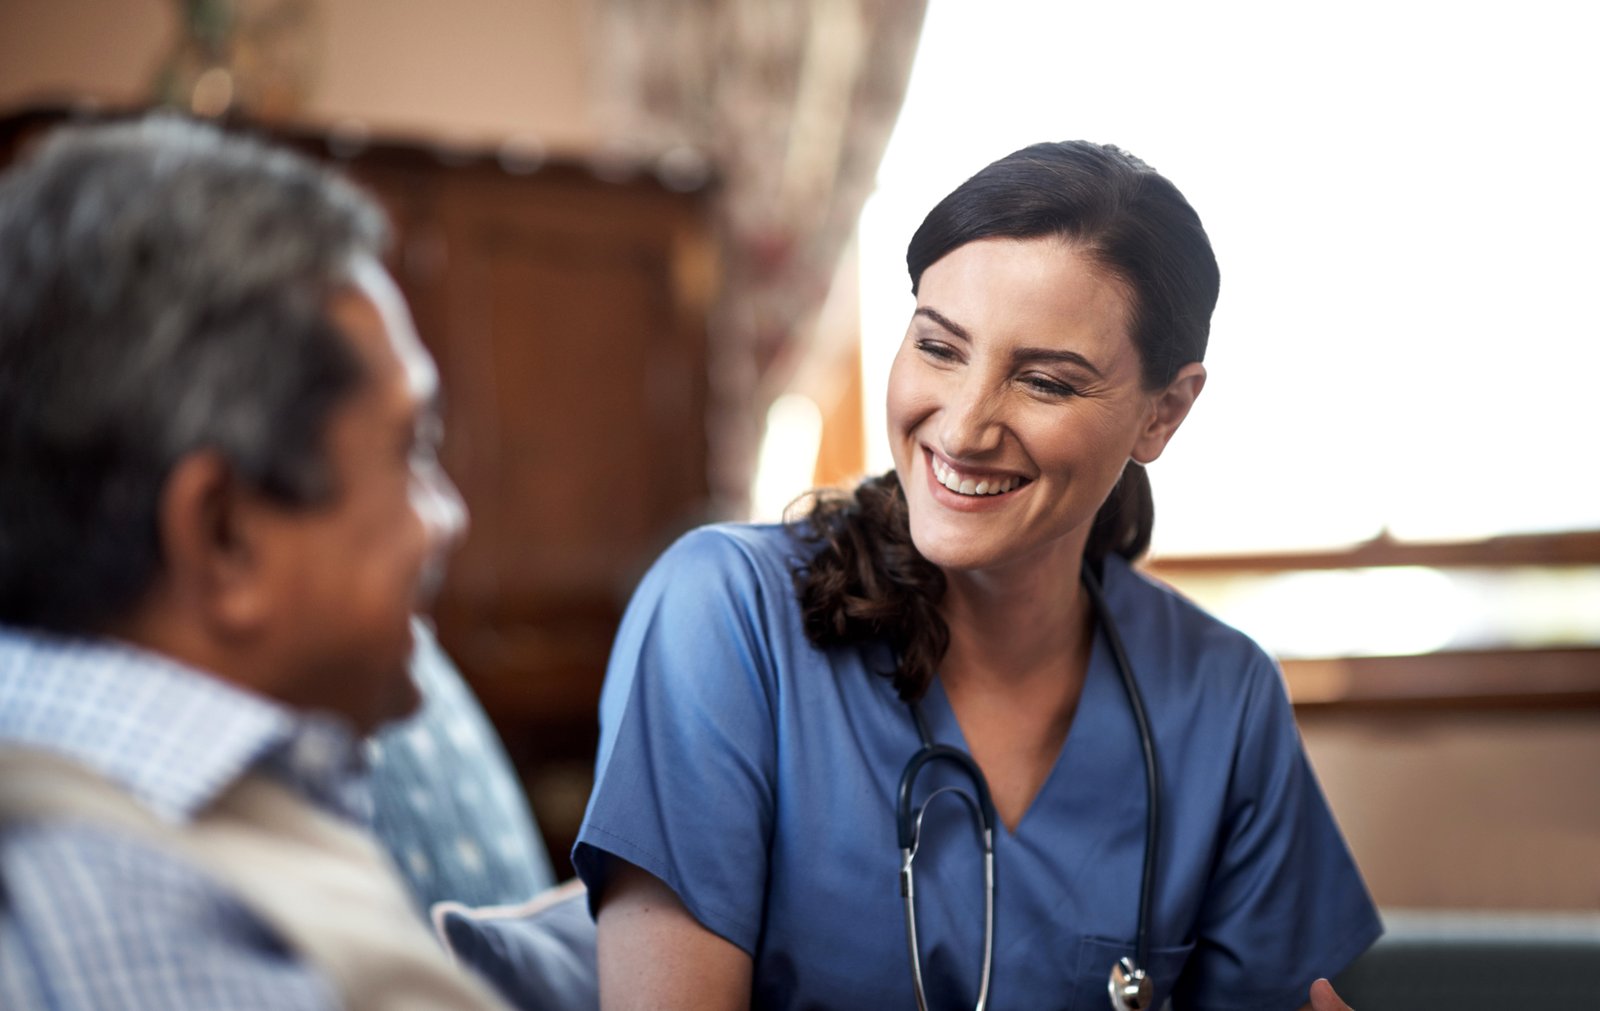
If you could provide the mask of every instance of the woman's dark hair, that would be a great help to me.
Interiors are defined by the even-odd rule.
[[[1169,384],[1183,365],[1203,359],[1220,280],[1215,258],[1199,218],[1179,191],[1142,161],[1113,146],[1073,141],[1032,145],[996,161],[959,186],[930,212],[909,243],[906,259],[914,293],[926,268],[957,248],[982,238],[1061,238],[1125,285],[1129,294],[1131,335],[1141,360],[1144,386],[1153,390]],[[946,585],[941,571],[917,552],[911,540],[904,493],[894,472],[863,481],[852,493],[818,493],[800,523],[821,548],[796,578],[808,637],[819,647],[885,637],[896,651],[895,687],[904,700],[921,698],[948,646],[948,630],[937,609]],[[1110,553],[1136,560],[1149,546],[1154,516],[1151,489],[1143,467],[1132,460],[1094,519],[1086,550],[1088,561],[1096,566]]]

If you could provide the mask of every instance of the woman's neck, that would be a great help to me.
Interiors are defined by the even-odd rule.
[[[938,674],[969,751],[985,774],[998,815],[1008,830],[1015,831],[1055,766],[1072,724],[1086,677],[1093,632],[1090,601],[1075,565],[1048,578],[992,580],[951,573],[941,608],[950,630],[950,645]]]
[[[950,632],[950,643],[940,673],[948,692],[951,688],[1020,686],[1038,677],[1080,676],[1087,663],[1092,629],[1089,600],[1077,566],[1056,566],[997,577],[991,574],[947,573],[947,588],[940,607]]]

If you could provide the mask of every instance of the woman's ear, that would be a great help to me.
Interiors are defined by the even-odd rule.
[[[1168,385],[1154,395],[1149,414],[1130,455],[1138,463],[1147,465],[1158,458],[1189,412],[1204,387],[1207,374],[1201,362],[1191,362],[1183,367]]]
[[[188,454],[172,469],[162,493],[158,520],[163,566],[170,602],[182,608],[189,619],[230,637],[251,632],[258,627],[270,609],[270,596],[263,566],[263,546],[257,543],[259,530],[251,515],[262,507],[258,496],[242,486],[232,468],[217,452],[207,450]]]

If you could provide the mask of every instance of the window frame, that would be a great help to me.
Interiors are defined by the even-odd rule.
[[[1600,645],[1555,647],[1446,650],[1414,655],[1284,659],[1280,661],[1295,708],[1310,711],[1491,708],[1500,709],[1600,709]],[[1469,542],[1405,542],[1382,536],[1346,549],[1272,553],[1156,556],[1141,566],[1153,576],[1182,590],[1185,577],[1405,566],[1494,569],[1524,566],[1600,566],[1600,530],[1542,534],[1507,535]]]

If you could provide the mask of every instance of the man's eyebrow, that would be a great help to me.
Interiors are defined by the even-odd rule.
[[[1025,347],[1014,350],[1011,356],[1015,363],[1058,363],[1074,365],[1085,369],[1098,378],[1104,378],[1103,372],[1081,353],[1067,350]],[[968,330],[931,307],[918,306],[913,315],[925,317],[962,340],[971,343],[973,338]]]

